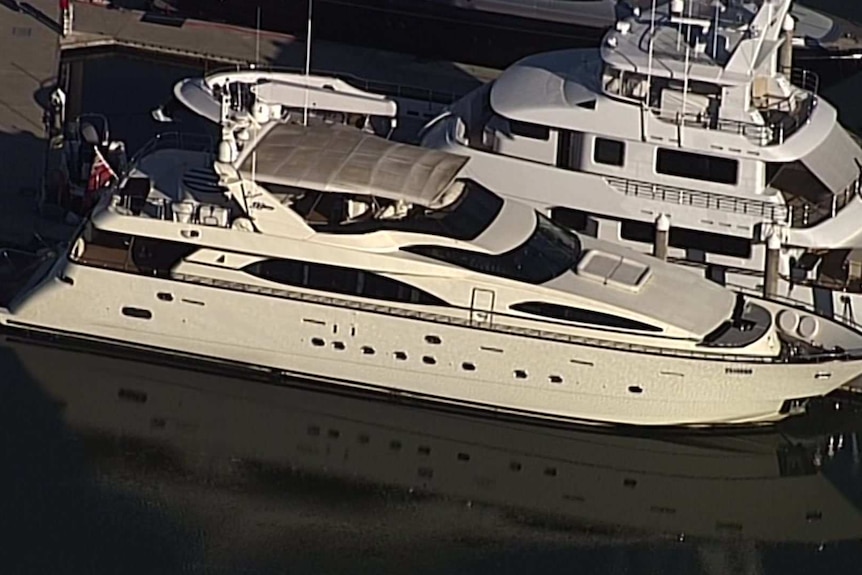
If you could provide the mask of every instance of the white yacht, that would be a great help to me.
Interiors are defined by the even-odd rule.
[[[860,186],[862,147],[838,122],[835,108],[818,96],[816,76],[789,67],[793,26],[789,0],[728,1],[676,0],[653,12],[645,11],[618,22],[605,37],[599,50],[553,52],[526,58],[505,71],[498,79],[461,99],[425,128],[423,146],[471,156],[471,172],[482,184],[503,195],[526,201],[579,232],[644,251],[654,250],[655,228],[669,229],[669,259],[736,289],[763,291],[819,314],[857,326],[862,322],[862,240]],[[780,254],[778,287],[763,286],[769,241]]]
[[[624,424],[664,425],[756,423],[777,420],[803,409],[807,397],[822,396],[862,374],[862,332],[776,302],[739,294],[666,262],[564,229],[525,204],[498,196],[472,178],[470,158],[389,141],[354,128],[317,119],[309,125],[272,121],[257,130],[225,121],[216,157],[200,150],[156,149],[138,158],[125,178],[102,196],[66,252],[42,267],[1,312],[0,323],[9,328],[252,366],[326,382],[529,416]]]
[[[333,122],[349,125],[388,138],[398,126],[398,102],[386,96],[362,90],[339,78],[328,76],[310,75],[256,68],[218,72],[200,77],[190,77],[177,82],[170,99],[163,105],[152,111],[153,118],[160,122],[173,122],[179,111],[189,111],[210,121],[218,126],[228,122],[236,128],[258,129],[269,122],[304,122],[310,116]]]

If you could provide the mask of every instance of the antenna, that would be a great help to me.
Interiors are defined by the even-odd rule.
[[[306,51],[305,74],[306,78],[305,99],[303,117],[303,125],[308,126],[309,84],[310,67],[311,57],[312,27],[313,0],[308,0],[308,21],[307,28]]]
[[[261,16],[261,10],[259,2],[257,6],[256,27],[256,38],[255,61],[257,66],[261,65],[260,64],[260,38]]]
[[[691,42],[691,24],[686,24],[686,37],[685,41],[686,47],[685,55],[683,92],[682,107],[679,144],[682,148],[682,135],[684,131],[686,114],[687,114],[687,96],[689,88],[689,73]],[[691,19],[693,2],[689,2],[689,20]]]
[[[719,12],[723,5],[721,0],[713,0],[715,11],[715,18],[713,34],[713,60],[716,60],[717,56],[718,44]]]
[[[655,29],[655,23],[657,4],[657,0],[652,0],[649,49],[648,50],[648,70],[646,91],[647,101],[648,106],[651,93],[651,81],[653,61]]]

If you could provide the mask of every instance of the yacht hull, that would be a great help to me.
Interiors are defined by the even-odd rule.
[[[389,394],[400,393],[428,400],[534,417],[633,425],[682,425],[751,424],[779,420],[789,415],[788,402],[823,395],[849,381],[862,371],[862,360],[807,364],[731,361],[630,351],[600,344],[547,339],[539,332],[503,329],[496,325],[420,312],[392,315],[385,307],[299,293],[265,294],[223,284],[213,285],[132,275],[68,263],[62,257],[44,279],[18,297],[0,320],[8,328],[46,333],[151,351],[254,366],[333,385],[361,387]]]

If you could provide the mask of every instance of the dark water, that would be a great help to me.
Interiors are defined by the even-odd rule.
[[[5,472],[0,477],[0,570],[5,573],[525,573],[706,574],[759,573],[767,574],[858,573],[862,552],[862,477],[858,433],[862,428],[862,412],[825,410],[758,434],[615,435],[593,429],[553,428],[325,392],[278,379],[206,372],[84,352],[38,342],[6,339],[0,342],[0,443]]]

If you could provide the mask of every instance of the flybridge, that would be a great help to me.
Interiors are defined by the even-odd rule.
[[[724,83],[745,82],[752,72],[761,73],[775,68],[774,55],[784,40],[782,33],[790,33],[788,44],[792,44],[793,19],[789,15],[791,0],[752,2],[705,0],[675,0],[666,5],[646,13],[635,12],[633,17],[618,22],[615,28],[606,35],[602,50],[606,63],[625,69],[672,77],[686,73],[693,76],[705,76],[697,79],[717,81]],[[711,71],[697,69],[694,65],[716,68]],[[684,63],[686,68],[679,68],[679,63]]]

